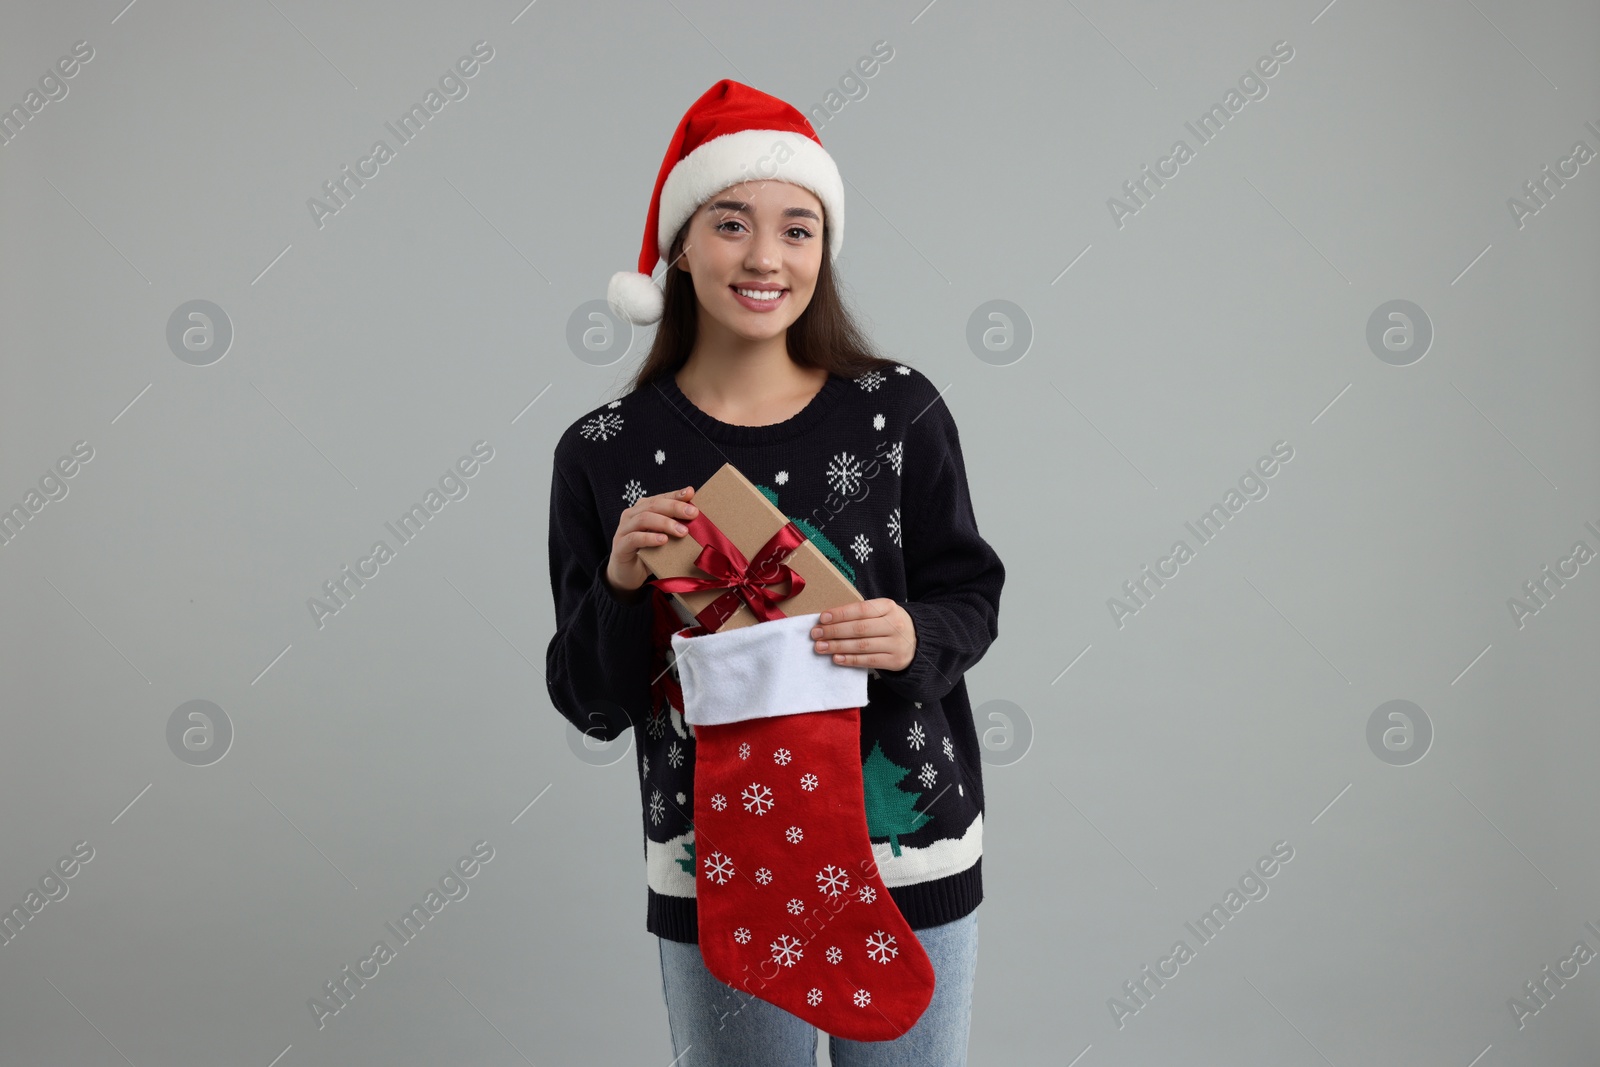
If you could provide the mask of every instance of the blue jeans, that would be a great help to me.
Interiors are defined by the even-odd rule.
[[[770,1002],[742,993],[716,979],[705,966],[698,945],[658,938],[663,984],[676,1067],[815,1067],[819,1029]],[[978,940],[977,910],[958,920],[914,931],[933,965],[936,985],[930,1004],[910,1030],[892,1041],[860,1042],[829,1035],[829,1058],[834,1067],[965,1067]]]

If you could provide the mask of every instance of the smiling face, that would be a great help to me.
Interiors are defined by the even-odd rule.
[[[820,200],[807,189],[782,181],[754,181],[733,185],[709,197],[690,220],[676,267],[691,275],[701,315],[701,330],[713,326],[745,340],[762,340],[782,335],[811,302],[823,254],[823,210]]]

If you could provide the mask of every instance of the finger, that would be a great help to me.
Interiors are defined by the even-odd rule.
[[[890,635],[873,635],[864,637],[818,640],[814,642],[814,650],[820,653],[833,654],[886,654],[892,651],[893,645]]]
[[[894,602],[888,599],[879,599],[850,605],[823,613],[829,621],[825,622],[819,617],[819,624],[811,630],[813,638],[830,640],[857,637],[887,636],[895,632],[891,615]]]
[[[870,600],[854,601],[835,607],[824,610],[820,615],[819,624],[830,624],[851,621],[863,618],[879,617],[888,614],[895,604],[891,598],[875,598]]]
[[[637,530],[619,536],[618,545],[624,550],[637,553],[639,549],[649,547],[658,547],[666,543],[669,535],[655,531],[645,530]]]
[[[628,519],[624,528],[628,532],[644,531],[679,536],[687,534],[687,527],[666,514],[653,511],[638,512]],[[659,538],[658,543],[666,539]]]
[[[698,512],[698,508],[690,502],[694,493],[694,487],[690,486],[678,490],[646,497],[641,499],[636,506],[641,511],[656,512],[685,519],[693,518]]]
[[[890,670],[890,657],[886,652],[877,654],[833,654],[833,662],[838,665],[885,670]]]
[[[860,620],[852,623],[834,624],[820,628],[821,632],[812,639],[818,643],[827,645],[826,651],[842,649],[851,650],[865,642],[886,641],[896,636],[892,627],[881,624],[880,620]]]
[[[840,622],[859,617],[861,607],[868,601],[857,602],[853,601],[845,604],[823,610],[818,623]]]

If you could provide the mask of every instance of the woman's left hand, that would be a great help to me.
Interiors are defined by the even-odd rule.
[[[913,620],[901,605],[891,598],[877,598],[848,604],[822,612],[817,626],[810,631],[816,653],[833,654],[834,663],[843,665],[894,671],[905,669],[914,659],[917,642]]]

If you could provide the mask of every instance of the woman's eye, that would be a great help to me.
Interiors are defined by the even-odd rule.
[[[814,236],[809,230],[802,226],[795,225],[785,231],[786,235],[793,237],[798,234],[800,239],[810,238]],[[742,221],[735,219],[727,219],[715,225],[716,232],[728,232],[723,227],[736,226],[743,230],[744,226]]]

